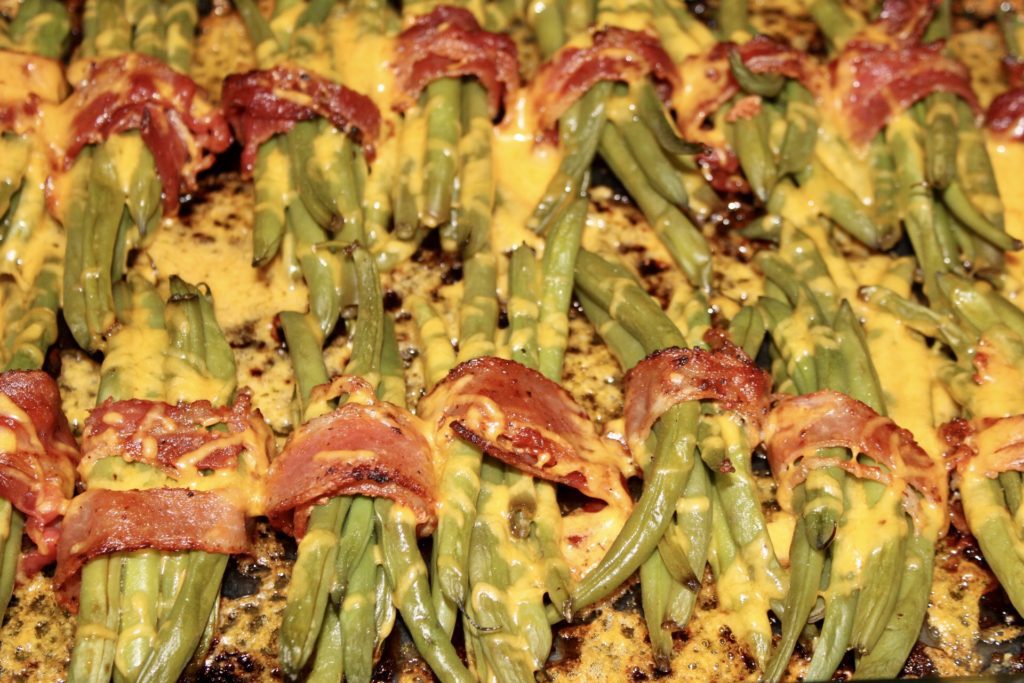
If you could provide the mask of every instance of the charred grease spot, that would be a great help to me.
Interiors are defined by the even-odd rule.
[[[251,655],[247,653],[236,651],[226,651],[216,655],[212,660],[208,660],[193,673],[186,676],[184,680],[208,683],[233,683],[247,681],[265,680],[271,677],[265,675],[264,666]]]
[[[1013,606],[1003,588],[997,585],[997,586],[979,598],[979,628],[983,630],[996,627],[1024,625],[1024,621],[1021,616]]]
[[[231,556],[225,574],[222,589],[222,596],[229,599],[234,599],[258,594],[261,588],[263,578],[269,570],[266,566],[249,558],[243,558]]]
[[[937,669],[931,659],[927,654],[924,647],[921,643],[916,643],[910,653],[900,675],[902,677],[910,677],[917,678],[934,676],[938,676],[940,672]]]

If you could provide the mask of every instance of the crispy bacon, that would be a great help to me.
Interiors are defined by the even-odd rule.
[[[316,388],[316,399],[348,394],[348,401],[333,412],[310,420],[293,432],[279,457],[274,460],[269,470],[267,514],[272,524],[299,537],[304,535],[310,508],[336,495],[361,495],[391,498],[410,507],[416,515],[420,534],[427,535],[436,527],[435,486],[431,445],[409,412],[392,404],[375,400],[371,385],[358,377],[344,376],[338,378],[329,386]]]
[[[131,53],[90,64],[87,76],[78,88],[60,107],[69,111],[70,124],[67,130],[54,131],[61,141],[56,145],[63,158],[63,166],[66,171],[86,145],[99,142],[118,132],[137,129],[153,155],[162,185],[165,212],[177,211],[181,192],[195,191],[197,175],[213,163],[214,154],[225,150],[231,141],[229,128],[220,111],[209,103],[202,91],[190,78],[175,71],[158,59],[141,54]]]
[[[493,357],[485,357],[462,363],[451,371],[422,402],[420,412],[443,439],[451,432],[478,447],[487,454],[536,477],[568,485],[591,497],[619,506],[631,506],[622,478],[634,474],[633,464],[616,443],[600,438],[586,413],[563,388],[539,373],[516,362]]]
[[[994,478],[1003,472],[1012,471],[1024,472],[1024,414],[998,418],[981,418],[970,421],[957,419],[940,427],[940,433],[950,447],[947,457],[951,465],[962,474],[972,467],[988,478]]]
[[[240,455],[247,451],[256,456],[259,470],[265,468],[267,435],[262,418],[251,404],[251,392],[242,390],[233,406],[216,408],[207,400],[172,405],[158,401],[135,399],[116,401],[109,399],[91,412],[85,423],[82,448],[84,456],[79,467],[84,480],[95,462],[107,457],[118,457],[126,461],[143,462],[160,468],[171,477],[177,477],[183,470],[236,468]]]
[[[617,27],[607,27],[593,32],[591,45],[586,47],[568,46],[562,48],[542,67],[533,83],[533,96],[540,119],[540,127],[545,130],[554,128],[559,117],[581,96],[595,84],[603,80],[632,81],[651,76],[665,101],[671,98],[672,92],[681,85],[679,73],[657,38],[649,33]]]
[[[228,121],[243,146],[242,167],[245,175],[251,175],[259,145],[274,135],[290,130],[296,122],[312,119],[319,116],[329,120],[336,128],[357,137],[369,158],[373,159],[374,147],[380,133],[380,112],[369,97],[298,67],[280,65],[273,68],[228,76],[222,88],[221,103]]]
[[[1020,141],[1024,140],[1024,60],[1017,58],[1005,57],[1003,64],[1010,90],[997,96],[990,104],[986,112],[986,125],[994,132],[1013,140]]]
[[[625,377],[625,430],[629,447],[635,455],[641,452],[653,425],[673,406],[683,401],[712,399],[724,409],[739,412],[754,432],[753,443],[759,441],[760,425],[768,411],[771,391],[771,377],[756,366],[744,352],[727,341],[721,339],[718,350],[708,351],[699,349],[671,348],[654,353],[630,370]]]
[[[884,0],[881,12],[875,25],[879,28],[898,45],[916,44],[921,41],[934,15],[938,3],[934,0]],[[860,38],[854,37],[853,42]]]
[[[782,398],[770,412],[764,424],[764,440],[772,473],[778,483],[777,499],[784,509],[791,509],[792,493],[813,468],[839,467],[859,478],[870,479],[887,485],[896,479],[902,480],[941,510],[945,510],[948,494],[946,473],[915,441],[912,434],[876,412],[865,404],[839,392],[824,390],[810,394]],[[848,447],[855,455],[862,454],[873,460],[875,464],[868,464],[857,458],[830,457],[819,454],[819,448]],[[905,507],[916,524],[924,524],[915,499],[905,494]]]
[[[179,488],[119,491],[115,490],[91,489],[73,499],[65,518],[57,551],[57,566],[54,581],[60,603],[73,612],[77,612],[81,569],[90,559],[105,554],[146,548],[167,551],[201,550],[214,553],[237,554],[250,552],[245,512],[229,494],[212,491],[196,491]]]
[[[943,55],[941,41],[925,46],[890,47],[883,44],[870,45],[861,41],[848,46],[832,66],[834,92],[839,110],[843,115],[850,139],[856,144],[866,145],[888,122],[894,115],[934,92],[951,92],[961,97],[978,111],[979,105],[970,83],[969,73],[963,65]]]
[[[0,495],[26,516],[26,532],[37,548],[22,558],[22,571],[30,575],[54,559],[60,520],[74,491],[75,466],[79,458],[78,448],[67,421],[61,410],[61,399],[57,385],[49,375],[40,371],[11,371],[0,374],[0,433],[6,433],[0,453]]]
[[[440,5],[428,13],[419,16],[398,36],[394,66],[397,86],[401,94],[395,108],[402,111],[415,104],[421,90],[434,79],[446,77],[476,76],[488,91],[491,116],[497,115],[503,102],[508,110],[519,86],[518,52],[515,43],[509,36],[484,30],[470,11],[448,5]]]

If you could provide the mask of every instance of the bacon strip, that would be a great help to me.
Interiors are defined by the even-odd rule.
[[[813,468],[838,467],[859,478],[869,479],[888,485],[897,479],[905,482],[941,510],[945,510],[948,494],[946,474],[917,444],[909,431],[901,428],[888,418],[881,416],[865,404],[839,392],[824,390],[810,394],[782,398],[770,412],[764,426],[764,440],[772,473],[778,483],[777,499],[784,509],[791,509],[792,493]],[[819,448],[848,447],[855,455],[862,454],[872,459],[875,464],[868,464],[857,458],[828,457],[818,454]],[[923,515],[918,515],[915,500],[905,496],[905,507],[917,525],[923,524]]]
[[[143,549],[154,549],[166,552],[196,550],[226,554],[245,554],[250,551],[244,510],[229,496],[215,491],[195,491],[179,488],[122,491],[91,489],[73,499],[65,518],[57,553],[57,568],[54,578],[58,599],[70,611],[77,613],[81,568],[91,559],[104,554]]]
[[[986,125],[994,132],[1007,137],[1012,140],[1020,141],[1024,140],[1024,60],[1011,57],[1004,57],[1003,64],[1010,90],[997,96],[990,104],[985,117]]]
[[[206,400],[173,405],[162,402],[136,399],[116,401],[109,399],[90,413],[85,425],[83,440],[84,457],[79,468],[85,481],[94,464],[105,457],[118,457],[126,461],[143,462],[160,468],[171,477],[177,477],[182,470],[235,468],[240,455],[248,451],[257,458],[256,468],[262,471],[266,468],[266,441],[269,437],[261,416],[251,405],[251,392],[242,390],[233,406],[216,408]],[[217,425],[227,429],[216,430]]]
[[[623,477],[634,474],[633,462],[613,442],[600,438],[586,413],[564,389],[539,373],[515,362],[493,357],[485,357],[461,363],[421,402],[421,413],[443,439],[449,428],[459,437],[477,446],[487,454],[536,477],[568,485],[591,497],[619,506],[631,506],[630,497],[623,484]]]
[[[165,212],[172,213],[178,209],[180,193],[195,191],[197,174],[213,165],[214,155],[227,149],[232,139],[223,115],[207,101],[201,89],[190,78],[175,71],[158,59],[137,53],[131,53],[90,64],[89,73],[80,86],[60,107],[69,113],[69,129],[53,132],[63,141],[56,145],[63,156],[63,168],[67,170],[84,147],[104,140],[118,132],[137,129],[153,155],[162,185]]]
[[[753,429],[756,443],[761,422],[768,411],[771,388],[771,377],[756,366],[744,352],[723,339],[719,349],[712,351],[684,348],[670,348],[654,353],[631,369],[625,376],[625,431],[630,449],[635,455],[643,451],[645,441],[657,420],[676,404],[691,400],[712,399],[724,409],[739,412]]]
[[[554,128],[558,119],[572,104],[595,84],[603,80],[632,81],[651,76],[664,100],[669,101],[673,91],[681,86],[679,72],[657,38],[649,33],[616,27],[606,27],[592,33],[592,44],[587,47],[566,46],[559,50],[539,71],[533,83],[533,95],[541,129],[546,130]]]
[[[894,47],[857,42],[850,45],[832,66],[834,91],[839,111],[843,114],[850,139],[857,144],[867,144],[888,122],[894,115],[934,92],[951,92],[964,99],[977,111],[979,105],[970,83],[969,73],[963,65],[943,55],[941,41],[925,46]]]
[[[318,398],[349,394],[348,402],[332,412],[310,420],[293,432],[279,457],[274,460],[269,470],[267,515],[273,525],[299,537],[304,535],[310,509],[329,498],[340,495],[361,495],[390,498],[408,506],[416,513],[420,534],[427,535],[436,527],[435,488],[431,445],[409,412],[390,403],[377,401],[369,384],[358,377],[344,376],[335,380],[326,391],[318,392]]]
[[[7,447],[0,448],[0,495],[26,516],[26,532],[37,548],[22,558],[22,571],[29,576],[54,559],[60,521],[74,492],[75,466],[79,459],[79,450],[62,410],[59,388],[50,376],[40,371],[10,371],[0,374],[0,432]]]
[[[402,96],[395,105],[396,110],[403,111],[413,105],[424,87],[436,78],[447,77],[476,76],[488,91],[491,117],[497,116],[503,101],[508,110],[519,86],[518,52],[515,43],[509,36],[483,30],[470,10],[448,5],[439,5],[429,13],[418,16],[397,38],[395,64],[396,83]]]
[[[951,447],[949,457],[951,463],[961,475],[973,468],[989,478],[996,478],[1001,472],[1014,471],[1024,472],[1024,414],[1000,418],[983,418],[970,421],[957,419],[940,427],[940,433]]]
[[[298,67],[281,65],[269,69],[228,76],[222,88],[221,104],[236,136],[243,145],[242,160],[243,173],[247,176],[251,175],[259,146],[274,135],[289,131],[296,122],[312,119],[319,116],[328,120],[338,129],[357,137],[371,161],[380,131],[380,112],[369,97]]]

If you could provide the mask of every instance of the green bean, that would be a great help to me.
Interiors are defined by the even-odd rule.
[[[612,126],[605,126],[600,136],[600,150],[602,156],[636,202],[658,236],[693,286],[705,287],[709,286],[710,268],[710,250],[702,234],[678,209],[667,202],[644,181],[645,177],[637,161],[633,157],[623,139]]]
[[[649,634],[656,670],[665,673],[671,671],[671,662],[673,650],[673,641],[671,632],[668,627],[668,613],[670,606],[670,598],[673,585],[673,577],[666,567],[659,552],[653,552],[640,567],[639,572],[642,590],[641,603]]]
[[[287,224],[295,239],[296,244],[295,249],[303,276],[309,290],[310,312],[317,320],[325,337],[333,330],[341,311],[343,294],[342,279],[342,262],[338,255],[333,253],[330,246],[326,244],[326,234],[307,212],[304,203],[297,201],[289,205],[287,211]]]
[[[400,150],[402,160],[397,170],[399,176],[393,187],[394,231],[397,237],[404,240],[410,240],[415,236],[420,226],[420,216],[422,196],[422,172],[425,149],[420,149],[410,144],[411,130],[420,125],[426,125],[422,119],[425,114],[421,108],[415,107],[406,111],[402,126]]]
[[[349,580],[368,548],[373,548],[373,499],[365,496],[358,496],[353,499],[344,523],[344,527],[338,526],[341,532],[334,568],[334,582],[331,588],[330,595],[335,604],[341,605],[348,589]]]
[[[701,151],[704,146],[685,141],[680,134],[672,121],[668,116],[664,106],[656,91],[649,81],[645,80],[632,86],[632,92],[635,98],[635,113],[641,123],[654,137],[665,153],[675,158],[686,155],[692,155]]]
[[[255,203],[253,221],[253,267],[259,267],[270,261],[278,252],[285,233],[286,207],[284,194],[288,184],[288,158],[281,149],[282,141],[273,137],[259,147],[254,170],[254,181]]]
[[[344,662],[346,679],[355,683],[367,683],[372,678],[373,666],[373,656],[377,637],[369,637],[376,633],[375,618],[375,594],[376,564],[374,560],[375,545],[372,541],[373,527],[372,522],[369,527],[371,541],[363,550],[358,560],[351,568],[348,579],[348,586],[341,608],[340,618],[343,637]],[[361,497],[358,499],[370,501],[371,515],[373,504],[372,499]]]
[[[755,73],[746,66],[738,50],[734,48],[729,53],[729,63],[732,74],[741,90],[749,94],[767,98],[774,98],[780,94],[787,83],[787,79],[780,73]]]
[[[764,679],[767,683],[777,683],[784,675],[792,653],[801,634],[818,595],[818,583],[824,568],[825,550],[817,548],[810,542],[805,520],[801,514],[797,519],[790,549],[790,588],[785,597],[782,613],[782,630],[781,637],[765,670]]]
[[[515,248],[511,253],[509,265],[509,298],[507,303],[509,323],[509,342],[511,359],[529,367],[538,367],[538,335],[537,331],[539,314],[538,305],[536,258],[532,250],[524,244]]]
[[[826,600],[825,617],[809,666],[804,675],[805,680],[812,681],[829,680],[832,676],[845,654],[852,630],[857,601],[857,592],[850,594],[837,594]]]
[[[344,679],[345,672],[344,665],[344,639],[338,610],[332,606],[328,604],[314,651],[313,660],[306,679],[307,683],[337,683]]]
[[[94,558],[85,564],[82,570],[78,618],[68,675],[70,681],[74,683],[105,683],[109,681],[113,670],[119,611],[121,568],[121,558],[116,555],[107,555]]]
[[[116,644],[114,676],[115,681],[135,681],[150,650],[151,639],[156,635],[157,619],[157,599],[160,571],[160,558],[158,552],[150,550],[139,550],[126,556],[122,565],[122,583],[120,605],[119,635]]]
[[[172,682],[177,680],[198,646],[206,626],[212,606],[219,598],[220,587],[228,559],[227,555],[197,551],[189,551],[188,575],[166,619],[162,622],[152,643],[150,653],[137,679],[141,682]]]
[[[659,305],[631,278],[600,257],[582,248],[578,253],[575,273],[576,287],[598,304],[623,326],[627,332],[639,341],[647,354],[671,346],[685,346],[685,341],[677,328],[664,314]]]
[[[141,4],[131,3],[133,11],[128,11],[129,20],[133,26],[132,46],[134,51],[159,59],[163,62],[165,58],[164,37],[164,28],[162,24],[159,7],[149,3]]]
[[[424,159],[424,178],[423,185],[424,203],[422,221],[428,227],[437,227],[450,221],[451,197],[457,172],[457,147],[460,136],[461,82],[454,78],[440,78],[430,83],[425,90],[425,114],[427,118],[427,135]]]
[[[547,238],[543,260],[538,334],[540,341],[538,367],[541,374],[560,382],[568,336],[568,311],[572,294],[573,273],[582,238],[588,204],[582,197],[568,209],[553,228]]]
[[[819,116],[814,98],[808,90],[797,80],[787,80],[784,87],[785,109],[787,124],[786,132],[779,153],[778,172],[780,176],[788,174],[796,175],[804,172],[813,160],[815,145],[817,141],[818,121]]]
[[[289,165],[294,186],[308,213],[319,226],[333,230],[339,228],[334,223],[334,216],[337,209],[336,203],[341,194],[339,172],[346,162],[340,155],[340,141],[348,137],[336,131],[332,134],[319,135],[322,128],[317,120],[298,121],[284,136],[284,144],[289,154]],[[321,168],[315,150],[317,146],[332,147],[331,170],[336,173],[330,174]],[[348,160],[347,172],[351,175],[351,161]]]
[[[927,611],[932,580],[932,572],[935,553],[934,542],[915,534],[909,539],[905,564],[900,575],[900,585],[896,611],[872,649],[857,659],[854,680],[885,679],[897,677],[917,639]]]
[[[428,389],[444,378],[452,367],[456,364],[456,355],[444,321],[431,303],[422,297],[414,295],[406,298],[406,307],[412,313],[419,335],[419,350],[424,359],[426,385]]]
[[[496,262],[493,254],[481,252],[464,262],[464,290],[463,303],[460,309],[460,325],[458,358],[460,362],[481,356],[494,355],[494,337],[497,326],[498,311],[495,294],[496,286]]]
[[[559,132],[561,143],[565,152],[558,170],[547,186],[527,224],[530,229],[541,234],[545,233],[568,203],[575,200],[585,189],[584,179],[599,145],[607,116],[607,102],[613,87],[611,82],[603,81],[594,86],[563,115],[559,123]]]
[[[533,30],[540,52],[541,59],[547,60],[565,43],[565,29],[559,5],[555,3],[538,3],[529,6],[529,14],[527,19]]]
[[[13,592],[22,543],[22,534],[24,526],[24,515],[18,510],[6,499],[0,499],[0,529],[4,532],[0,539],[0,620],[5,613]]]
[[[27,309],[23,311],[17,321],[11,319],[5,320],[7,331],[4,347],[10,352],[3,367],[4,370],[35,369],[42,367],[47,351],[57,338],[57,313],[59,306],[60,277],[58,263],[45,262],[34,282],[30,293],[33,297]]]
[[[975,208],[959,183],[954,180],[949,182],[943,193],[943,201],[952,213],[967,227],[979,237],[987,241],[996,247],[1005,251],[1015,251],[1021,249],[1022,243],[1006,233],[1004,229],[990,223],[986,217]]]
[[[415,518],[410,510],[387,499],[377,498],[374,505],[384,563],[395,601],[421,655],[426,659],[434,674],[445,683],[456,681],[470,683],[473,679],[459,659],[445,631],[438,625],[436,615],[426,596],[430,595],[425,567],[418,552],[415,533]]]
[[[898,184],[895,172],[895,160],[884,133],[878,133],[869,146],[868,158],[873,180],[874,191],[872,205],[874,219],[881,234],[900,235],[899,229]]]
[[[124,6],[122,0],[97,0],[96,7],[96,23],[97,31],[94,38],[95,49],[99,57],[104,57],[114,56],[131,51],[131,36],[132,28],[124,11]]]
[[[932,93],[925,101],[926,114],[924,123],[927,132],[925,138],[925,157],[927,161],[927,179],[934,188],[943,190],[952,182],[956,175],[957,146],[958,142],[958,124],[956,116],[955,97],[952,93]]]
[[[198,20],[198,8],[195,0],[172,0],[162,6],[165,29],[166,51],[166,63],[180,73],[189,73],[192,59],[195,31]]]
[[[744,306],[730,322],[730,335],[734,344],[740,347],[751,359],[756,359],[767,331],[763,318],[758,314],[757,309],[751,306]]]
[[[71,23],[68,11],[63,4],[54,0],[25,0],[20,6],[16,15],[7,26],[7,37],[28,52],[52,59],[59,59],[64,53],[69,41]]]
[[[749,20],[749,10],[747,0],[726,0],[718,6],[717,18],[721,40],[730,41],[742,40],[741,35],[753,33]]]
[[[851,632],[850,645],[859,652],[870,652],[875,646],[898,605],[900,589],[899,581],[893,581],[900,573],[906,562],[906,550],[907,536],[915,533],[912,528],[894,538],[886,538],[872,548],[865,561],[860,576],[861,587]],[[887,506],[887,512],[894,518],[900,518],[902,511],[898,500],[895,505]]]
[[[735,116],[728,125],[728,129],[731,133],[731,141],[745,176],[755,196],[763,202],[767,201],[770,193],[777,179],[778,172],[768,137],[768,124],[763,108],[759,108],[757,112],[749,117],[742,114]]]
[[[463,258],[471,257],[488,244],[494,198],[492,143],[493,129],[489,111],[486,91],[479,82],[471,81],[463,85],[461,110],[463,118],[463,133],[459,143],[460,157],[459,197],[458,202],[457,222],[460,237],[459,242],[464,245]]]
[[[334,575],[334,568],[338,550],[338,532],[350,506],[350,500],[344,497],[334,497],[324,504],[314,507],[310,514],[306,533],[299,543],[297,559],[293,569],[280,629],[279,638],[282,667],[286,675],[295,677],[300,675],[309,659],[319,637]]]
[[[684,490],[689,474],[694,464],[695,439],[700,410],[698,403],[679,404],[662,416],[655,428],[658,443],[649,475],[640,498],[619,534],[599,564],[579,582],[573,597],[572,609],[574,613],[610,594],[651,555],[672,519],[673,506]]]
[[[585,315],[598,332],[605,344],[612,352],[621,367],[628,368],[640,362],[647,355],[642,345],[623,328],[621,324],[609,316],[599,303],[580,291],[577,295]]]

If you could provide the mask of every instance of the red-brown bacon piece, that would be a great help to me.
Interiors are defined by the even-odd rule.
[[[912,434],[863,403],[839,392],[824,390],[810,394],[782,398],[770,412],[764,424],[764,438],[770,467],[778,485],[778,499],[783,508],[790,509],[792,493],[813,468],[839,467],[859,478],[870,479],[887,485],[898,477],[944,511],[948,495],[946,473],[915,441]],[[833,447],[849,448],[853,453],[867,455],[876,464],[868,464],[856,458],[828,457],[818,453],[819,449]],[[916,522],[921,523],[913,499],[905,497],[908,512]]]
[[[600,438],[585,412],[563,388],[539,373],[513,361],[492,357],[483,357],[463,363],[452,370],[421,404],[421,414],[443,437],[448,428],[489,455],[536,477],[569,485],[590,497],[623,507],[630,507],[630,498],[623,484],[623,475],[633,475],[633,465],[617,443]]]
[[[99,142],[118,132],[137,129],[153,155],[162,186],[165,211],[171,213],[177,210],[181,192],[192,192],[196,187],[196,176],[213,163],[215,153],[226,150],[231,140],[229,128],[219,109],[212,106],[196,83],[186,76],[178,73],[158,59],[141,54],[131,53],[91,64],[83,83],[60,107],[70,110],[69,130],[55,132],[68,138],[59,146],[65,171],[86,145]]]
[[[992,100],[986,113],[986,125],[994,132],[1017,141],[1024,141],[1024,60],[1012,57],[1005,57],[1003,64],[1010,90],[1001,94]]]
[[[709,351],[699,349],[671,348],[656,352],[631,369],[625,376],[625,403],[624,412],[627,441],[634,454],[639,453],[654,423],[673,406],[683,401],[712,399],[724,409],[739,412],[755,432],[753,442],[759,441],[760,424],[768,410],[771,392],[771,380],[769,375],[757,367],[744,352],[727,341],[719,340],[717,350]]]
[[[950,465],[962,474],[966,470],[973,459],[981,456],[980,471],[987,477],[994,478],[1003,472],[1012,471],[1024,472],[1024,414],[1000,418],[983,418],[970,421],[957,419],[940,427],[940,433],[950,448],[947,457]]]
[[[179,488],[156,489],[123,491],[91,489],[73,499],[65,518],[57,551],[57,568],[54,579],[58,597],[63,605],[71,611],[77,611],[81,568],[92,558],[109,553],[137,550],[146,548],[169,552],[195,550],[226,554],[249,553],[245,511],[229,496],[215,491],[196,491]]]
[[[322,390],[317,396],[336,396],[347,392],[349,400],[331,413],[310,420],[293,432],[282,452],[272,463],[269,471],[267,514],[272,524],[300,538],[304,534],[311,507],[337,495],[361,495],[390,498],[411,508],[416,515],[419,533],[428,535],[436,526],[434,471],[431,446],[409,412],[392,404],[374,400],[371,386],[361,378],[345,376],[335,380],[325,394]]]
[[[58,526],[74,490],[75,466],[79,458],[79,451],[61,407],[60,393],[53,379],[42,371],[10,371],[0,374],[0,430],[11,435],[5,441],[14,445],[14,449],[0,449],[0,497],[9,501],[26,516],[26,533],[36,545],[36,550],[22,557],[22,571],[30,575],[54,559],[59,531]]]
[[[595,84],[603,80],[632,81],[651,76],[663,99],[667,101],[674,90],[680,86],[680,76],[673,62],[656,37],[646,32],[616,27],[607,27],[593,32],[591,45],[586,47],[567,46],[561,49],[542,67],[533,83],[533,96],[542,130],[553,129],[561,115],[581,96]]]
[[[251,175],[259,145],[276,134],[287,132],[299,121],[309,120],[319,116],[329,120],[337,129],[356,136],[371,160],[380,131],[380,111],[369,97],[298,67],[280,65],[273,68],[228,76],[222,88],[221,102],[226,116],[243,147],[242,158],[243,173]]]
[[[86,421],[83,442],[84,457],[82,463],[83,479],[94,463],[106,457],[118,457],[127,461],[143,462],[161,468],[168,476],[176,477],[181,467],[192,469],[211,469],[234,468],[241,453],[252,446],[239,436],[258,425],[262,426],[262,419],[251,406],[251,392],[242,390],[233,406],[216,408],[206,400],[173,405],[158,401],[135,399],[116,401],[109,399],[92,411]],[[219,424],[227,428],[222,430],[211,429]]]
[[[978,111],[979,105],[970,83],[969,73],[963,65],[943,55],[941,43],[895,47],[852,42],[833,65],[833,86],[840,110],[844,115],[849,136],[855,144],[865,145],[886,125],[893,115],[934,92],[951,92],[961,97]]]
[[[924,35],[933,16],[938,4],[935,0],[885,0],[877,21],[875,25],[898,44],[903,45],[918,43]],[[854,41],[859,39],[854,37]]]
[[[469,10],[448,5],[440,5],[428,13],[416,17],[412,24],[398,36],[394,66],[397,86],[402,95],[395,107],[401,111],[413,105],[424,87],[438,77],[476,76],[489,92],[489,106],[492,117],[497,115],[503,101],[507,110],[519,85],[518,53],[515,43],[509,36],[484,30]]]

